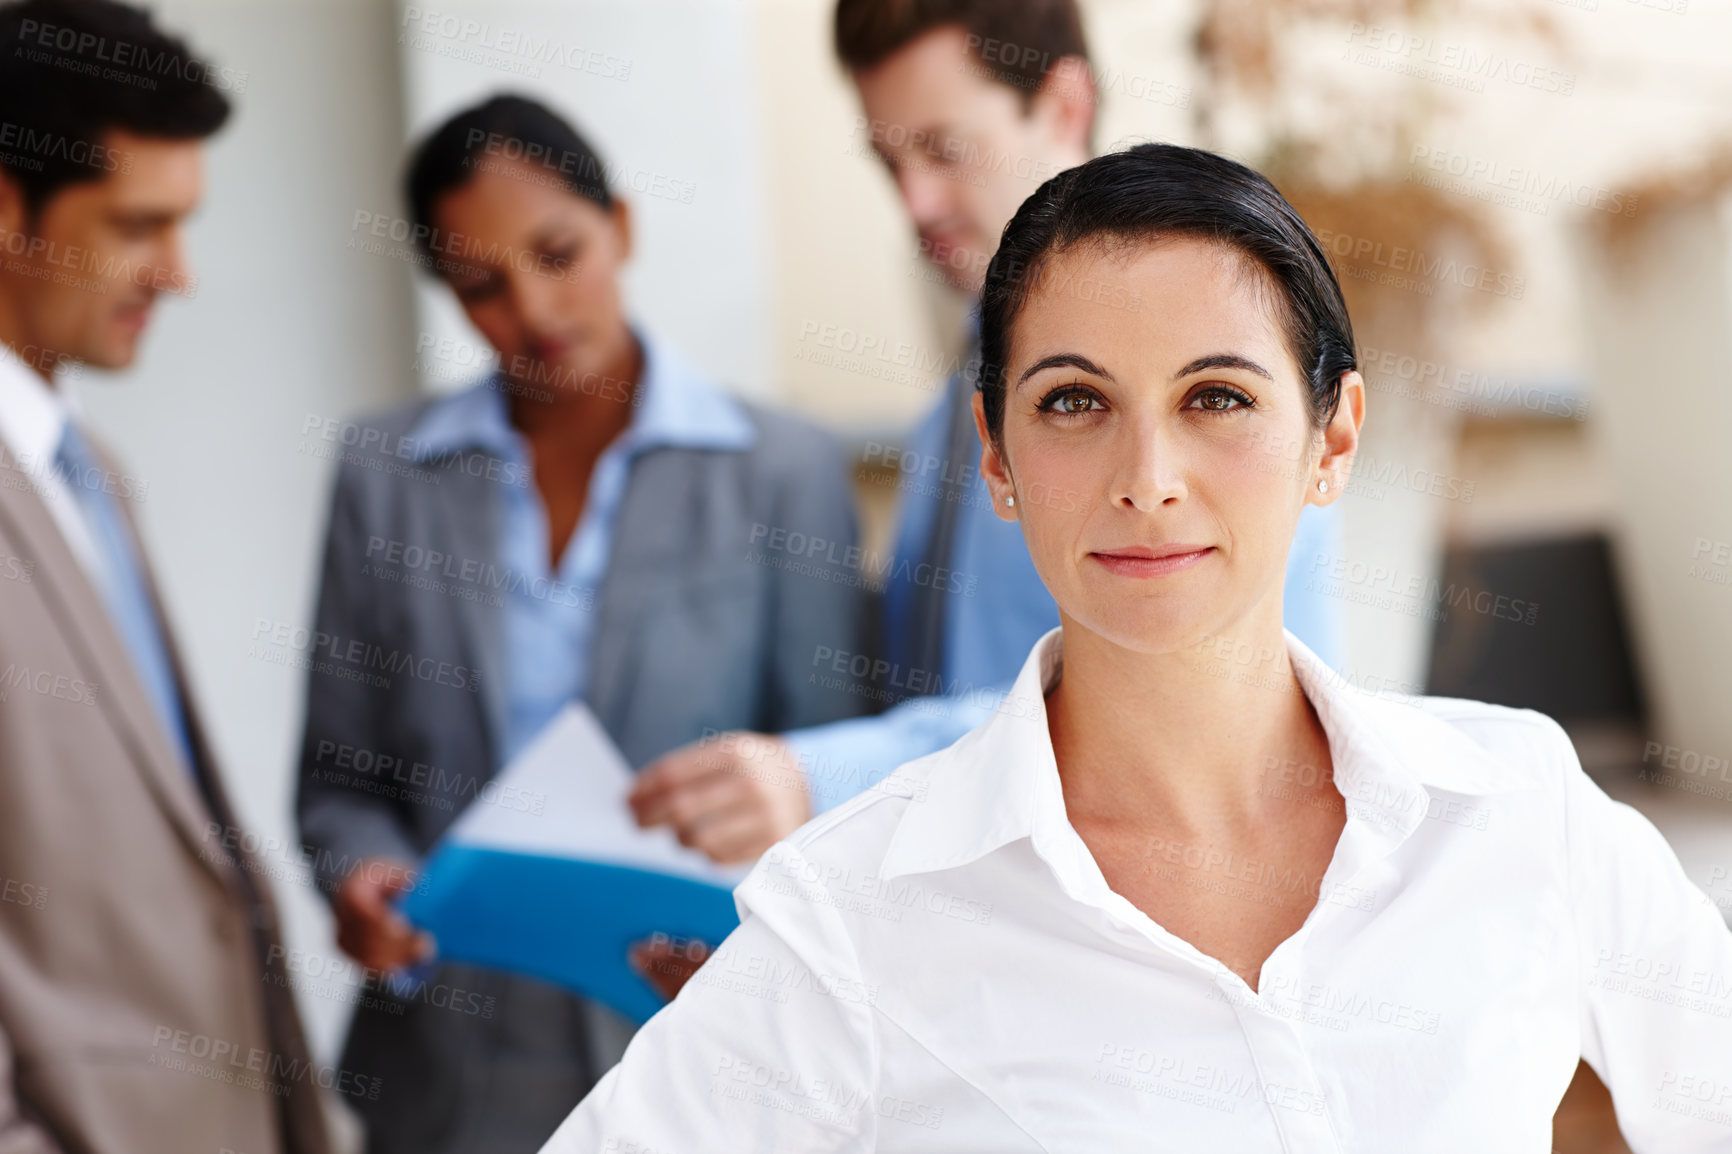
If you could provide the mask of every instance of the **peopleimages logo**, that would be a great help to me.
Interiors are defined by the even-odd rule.
[[[149,47],[122,39],[111,39],[88,32],[28,18],[20,21],[18,54],[26,60],[119,81],[153,91],[159,77],[173,77],[236,93],[246,91],[248,73],[230,68],[218,68],[169,50],[152,51]]]
[[[749,535],[747,560],[764,563],[770,554],[814,563],[794,570],[821,579],[846,584],[855,576],[871,588],[881,588],[891,581],[910,583],[968,597],[975,596],[979,577],[943,566],[886,553],[881,554],[852,543],[830,539],[759,522],[753,525]]]
[[[1368,260],[1370,265],[1393,273],[1414,276],[1421,284],[1447,282],[1492,295],[1519,300],[1525,295],[1525,278],[1447,257],[1428,254],[1422,250],[1321,228],[1315,231],[1318,239],[1328,254],[1360,267]]]
[[[252,632],[252,656],[271,662],[343,677],[379,687],[389,687],[392,675],[404,675],[429,683],[473,692],[479,690],[479,670],[463,665],[358,639],[258,617]]]
[[[116,151],[102,144],[74,138],[50,131],[7,121],[0,121],[0,160],[28,171],[42,171],[46,160],[60,161],[108,172],[131,173],[133,155]]]
[[[1455,178],[1466,184],[1483,184],[1489,188],[1532,198],[1542,214],[1551,203],[1564,202],[1574,206],[1615,215],[1635,216],[1639,196],[1546,173],[1529,166],[1512,165],[1499,160],[1425,144],[1415,144],[1410,151],[1409,162],[1411,168],[1424,168],[1431,172]]]
[[[1451,609],[1532,626],[1537,622],[1538,603],[1466,584],[1448,583],[1428,574],[1404,573],[1394,566],[1317,552],[1310,567],[1306,588],[1356,603],[1440,621],[1447,620]]]
[[[139,287],[191,297],[197,296],[197,277],[153,263],[139,264],[87,246],[64,244],[56,240],[15,231],[0,229],[0,250],[8,259],[7,270],[100,294],[106,293],[111,282],[126,281]]]
[[[1469,44],[1440,40],[1434,35],[1414,33],[1355,21],[1348,28],[1348,60],[1481,93],[1489,80],[1565,97],[1573,93],[1576,81],[1574,74]]]
[[[415,48],[464,61],[492,66],[511,65],[507,70],[534,77],[541,75],[539,65],[553,65],[602,78],[624,82],[631,78],[632,60],[527,30],[412,5],[404,6],[399,41]],[[488,58],[485,53],[497,53],[498,59]]]
[[[292,1057],[231,1040],[159,1024],[155,1029],[149,1064],[168,1070],[184,1072],[244,1088],[265,1090],[283,1097],[295,1083],[305,1083],[349,1097],[377,1100],[382,1084],[381,1079],[297,1057]]]

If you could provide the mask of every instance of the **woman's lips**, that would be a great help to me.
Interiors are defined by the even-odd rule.
[[[1122,576],[1144,578],[1164,576],[1190,568],[1202,562],[1215,552],[1215,547],[1182,547],[1176,550],[1155,551],[1138,549],[1112,552],[1096,552],[1088,555],[1110,572]]]

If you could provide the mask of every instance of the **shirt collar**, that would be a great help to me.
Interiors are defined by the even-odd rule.
[[[905,809],[879,871],[885,878],[962,866],[1025,837],[1063,880],[1097,877],[1099,872],[1067,818],[1045,710],[1045,697],[1062,671],[1062,630],[1055,627],[1038,642],[993,717],[951,747],[931,756],[924,800]],[[1332,670],[1289,632],[1285,637],[1295,672],[1328,737],[1336,782],[1367,837],[1391,850],[1425,819],[1432,796],[1441,793],[1481,796],[1516,788],[1524,775],[1508,772],[1460,730],[1427,709],[1420,698],[1398,699],[1361,690]]]
[[[9,347],[0,344],[0,438],[20,461],[31,467],[47,468],[58,453],[66,425],[75,413],[75,404],[62,388],[52,387],[22,362]]]
[[[670,346],[639,336],[645,357],[644,380],[630,430],[636,448],[667,446],[698,449],[745,450],[756,441],[755,428],[740,401],[710,384]]]
[[[671,347],[634,329],[645,357],[630,424],[621,438],[630,453],[661,447],[743,451],[755,443],[756,431],[742,403],[709,383]],[[419,419],[410,435],[418,462],[471,449],[481,449],[505,459],[522,457],[520,437],[509,422],[501,376],[496,374],[479,384],[433,403]]]

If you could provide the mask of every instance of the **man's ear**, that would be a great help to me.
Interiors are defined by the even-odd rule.
[[[1086,157],[1092,154],[1091,137],[1098,104],[1098,94],[1093,74],[1087,61],[1082,56],[1068,55],[1059,59],[1047,72],[1030,100],[1029,115],[1044,119],[1062,149]]]
[[[979,469],[988,486],[995,514],[1003,521],[1013,522],[1018,519],[1013,505],[1007,503],[1006,498],[1014,495],[1014,483],[988,429],[984,409],[983,395],[977,390],[972,397],[972,410],[982,450]]]
[[[1307,500],[1320,506],[1330,504],[1345,491],[1357,451],[1365,409],[1365,390],[1362,376],[1357,370],[1345,372],[1341,379],[1339,403],[1331,420],[1321,431],[1323,450],[1316,464]],[[1317,481],[1327,482],[1327,492],[1317,492]]]

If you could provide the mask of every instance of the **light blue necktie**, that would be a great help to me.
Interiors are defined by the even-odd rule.
[[[117,502],[105,483],[113,476],[100,463],[87,439],[71,420],[67,421],[55,464],[56,472],[77,499],[105,567],[104,579],[99,583],[112,621],[121,636],[151,703],[191,772],[197,773],[180,694],[160,620],[145,583],[143,568]]]

